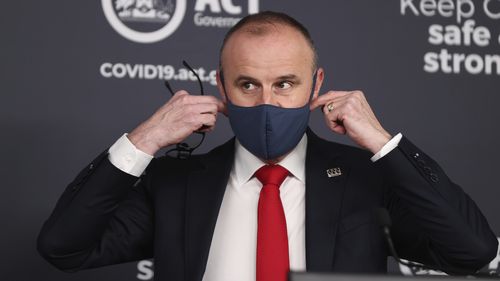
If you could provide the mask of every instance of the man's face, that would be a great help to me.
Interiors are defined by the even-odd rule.
[[[227,42],[222,53],[222,67],[225,83],[226,94],[233,104],[248,107],[264,104],[270,104],[286,108],[303,107],[309,100],[313,82],[313,52],[302,34],[286,25],[269,26],[269,32],[263,35],[250,34],[240,30],[233,34]],[[317,95],[323,79],[323,71],[319,68],[317,78],[315,96]],[[219,91],[223,93],[220,81],[218,81]],[[222,94],[224,101],[226,97]]]

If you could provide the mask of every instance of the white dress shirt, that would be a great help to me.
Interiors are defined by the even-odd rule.
[[[253,175],[258,169],[266,164],[236,142],[235,159],[216,224],[208,259],[206,270],[203,281],[227,281],[231,280],[255,281],[256,277],[257,218],[258,202],[262,183]],[[299,143],[279,164],[288,170],[290,174],[280,186],[280,197],[283,205],[287,226],[290,266],[291,270],[302,271],[306,269],[305,250],[305,162],[307,142],[307,137],[304,135]]]
[[[236,140],[235,158],[218,216],[213,236],[203,281],[255,281],[256,275],[257,212],[259,195],[262,184],[252,175],[265,163],[251,153]],[[286,218],[289,247],[290,269],[296,271],[306,271],[305,232],[305,162],[307,143],[307,137],[305,133],[298,145],[278,164],[286,168],[291,173],[280,186],[280,194]],[[112,164],[124,172],[136,176],[140,176],[153,157],[139,150],[124,135],[109,149],[109,158]],[[403,135],[399,134],[392,139],[377,153],[370,159],[374,162],[396,148]]]

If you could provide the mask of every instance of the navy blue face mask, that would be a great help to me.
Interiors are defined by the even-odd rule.
[[[245,107],[234,105],[229,99],[227,95],[222,72],[221,71],[220,76],[223,88],[225,92],[227,103],[228,115],[231,127],[236,137],[243,146],[254,155],[262,159],[267,160],[275,159],[286,154],[296,146],[304,134],[308,126],[310,111],[309,105],[314,93],[316,82],[316,71],[313,77],[313,85],[308,103],[302,107],[296,108],[283,108],[268,104],[263,104],[252,107]]]

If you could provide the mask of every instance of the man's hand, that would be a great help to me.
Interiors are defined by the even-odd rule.
[[[185,91],[178,91],[168,102],[161,107],[149,118],[132,131],[128,136],[131,142],[140,150],[153,156],[161,148],[174,144],[179,143],[195,131],[209,132],[214,129],[216,118],[218,112],[225,112],[225,105],[219,100],[212,96],[198,96],[190,95]]]
[[[356,143],[363,148],[367,149],[375,154],[391,139],[391,135],[385,131],[375,116],[368,103],[364,95],[361,91],[331,91],[313,100],[310,107],[313,110],[321,105],[327,125],[332,131],[341,134],[346,134]]]

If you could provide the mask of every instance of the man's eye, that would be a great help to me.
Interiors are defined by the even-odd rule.
[[[293,85],[289,82],[285,81],[278,83],[278,85],[277,85],[279,89],[285,90],[291,88],[292,86]]]
[[[246,84],[245,82],[242,86],[243,89],[246,90],[253,90],[257,87],[253,84],[248,82]]]

